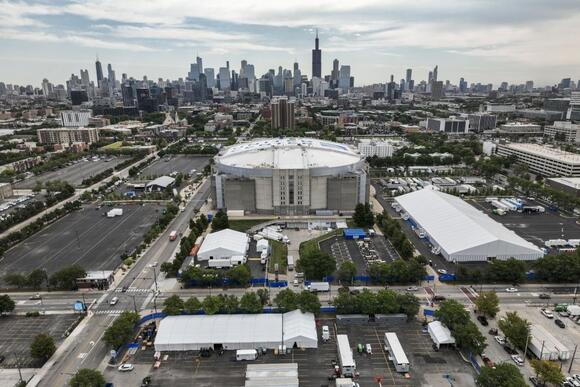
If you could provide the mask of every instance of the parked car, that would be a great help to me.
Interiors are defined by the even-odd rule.
[[[495,336],[494,338],[498,344],[503,345],[507,344],[506,343],[506,341],[504,337],[500,336]]]
[[[41,300],[42,298],[40,294],[38,293],[35,294],[28,299],[32,300]]]
[[[518,289],[514,287],[509,287],[511,288],[507,288],[506,291],[506,292],[510,293],[514,293],[518,292]]]
[[[433,297],[433,301],[437,302],[440,301],[445,301],[446,299],[446,297],[440,295],[436,295],[434,296]]]
[[[563,321],[559,319],[557,319],[554,321],[557,326],[563,329],[566,327]]]
[[[504,349],[508,354],[513,355],[517,354],[517,351],[509,346],[508,345],[504,345],[503,347]]]
[[[436,271],[440,274],[447,274],[447,271],[444,269],[439,269]]]
[[[511,355],[511,359],[519,366],[523,366],[523,360],[521,356],[514,354],[515,355]]]
[[[367,343],[365,346],[366,353],[370,355],[372,355],[372,349],[371,344]]]
[[[488,326],[489,325],[488,321],[486,317],[482,315],[478,315],[480,316],[477,316],[477,320],[484,326]]]
[[[134,368],[133,364],[129,363],[123,363],[125,364],[121,364],[118,368],[119,371],[124,372],[132,371]]]
[[[536,387],[541,387],[545,385],[541,384],[539,380],[534,376],[530,376],[529,379],[533,386]]]
[[[484,354],[482,354],[481,357],[485,365],[489,368],[494,368],[494,365],[492,361]]]
[[[558,315],[562,317],[570,317],[570,313],[566,311],[561,311],[557,313],[559,314]]]
[[[579,381],[580,381],[580,374],[576,374],[572,375],[572,377]]]
[[[566,377],[565,381],[575,387],[580,387],[580,381],[573,377]]]
[[[492,328],[487,332],[491,335],[496,336],[498,335],[498,329],[496,328]]]
[[[418,289],[418,287],[416,286],[411,286],[407,288],[406,291],[413,292],[417,291]]]
[[[152,377],[148,376],[144,378],[143,379],[141,385],[141,387],[146,387],[150,385],[151,383],[151,378]]]
[[[540,299],[551,299],[551,296],[549,294],[545,293],[541,293],[539,296]]]
[[[554,317],[553,313],[550,310],[543,308],[542,307],[541,312],[545,317],[549,319],[553,319]]]

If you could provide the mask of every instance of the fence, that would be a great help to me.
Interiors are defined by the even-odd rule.
[[[442,274],[440,275],[439,276],[439,281],[455,281],[456,279],[456,278],[455,274]]]

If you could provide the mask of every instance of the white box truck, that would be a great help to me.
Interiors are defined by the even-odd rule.
[[[288,255],[287,258],[287,268],[289,271],[293,271],[294,269],[294,257],[290,255]]]
[[[257,359],[258,355],[258,354],[257,350],[253,349],[246,349],[242,350],[237,350],[236,353],[236,361],[252,361]]]
[[[306,286],[306,289],[312,292],[326,292],[330,291],[330,284],[327,282],[311,282],[310,284]]]
[[[123,209],[119,208],[114,208],[107,212],[107,217],[112,218],[116,217],[117,216],[122,216],[123,214]]]
[[[354,360],[352,350],[349,343],[348,336],[346,335],[337,335],[337,344],[338,358],[341,372],[342,376],[350,377],[354,376],[356,369],[356,364]]]

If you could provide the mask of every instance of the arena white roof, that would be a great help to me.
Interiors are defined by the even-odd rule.
[[[313,313],[303,313],[298,310],[282,314],[246,314],[224,315],[194,315],[168,316],[161,321],[155,340],[155,351],[176,351],[197,350],[204,347],[212,347],[216,344],[221,344],[226,349],[251,349],[262,347],[271,349],[276,348],[283,343],[291,346],[296,342],[299,348],[317,348],[317,337],[314,317]]]
[[[218,158],[217,163],[225,165],[243,168],[284,169],[305,169],[323,167],[340,167],[358,163],[362,159],[360,155],[346,145],[328,141],[306,138],[278,138],[274,139],[267,139],[238,144],[227,148]]]
[[[504,226],[459,198],[427,187],[427,188],[394,198],[416,223],[423,228],[431,241],[441,247],[443,255],[450,261],[483,261],[490,257],[501,259],[513,258],[531,260],[543,256],[543,251],[533,244],[525,240]]]
[[[199,259],[206,260],[211,256],[215,259],[236,256],[245,256],[248,248],[249,238],[245,233],[229,229],[226,229],[208,234],[205,238],[197,254]]]

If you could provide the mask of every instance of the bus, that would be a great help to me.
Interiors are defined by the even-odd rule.
[[[337,342],[337,346],[338,356],[341,373],[344,376],[351,377],[355,375],[356,365],[353,356],[352,350],[349,343],[348,336],[346,335],[336,335]]]
[[[396,333],[392,332],[386,332],[384,335],[384,340],[385,346],[389,352],[389,356],[393,363],[397,372],[404,373],[409,371],[410,365],[407,357],[400,343]]]

